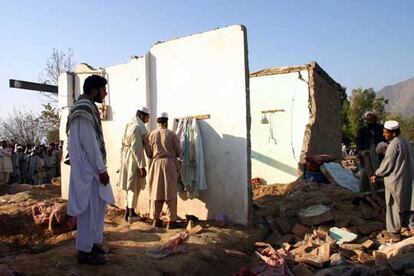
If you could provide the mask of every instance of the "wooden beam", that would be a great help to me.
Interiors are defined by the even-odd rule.
[[[19,80],[10,79],[9,82],[9,87],[12,88],[23,89],[28,90],[32,90],[41,92],[45,92],[54,94],[58,94],[58,86],[31,82]]]
[[[285,112],[285,110],[283,109],[274,109],[272,110],[265,110],[260,112],[263,113],[272,113],[281,112]]]
[[[177,118],[174,119],[178,121],[180,119],[194,119],[194,118],[199,120],[203,120],[210,119],[211,115],[210,117],[210,114],[205,114],[201,115],[196,115],[183,117]]]

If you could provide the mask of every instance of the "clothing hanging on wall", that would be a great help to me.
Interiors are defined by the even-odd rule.
[[[176,133],[179,138],[182,152],[181,158],[182,162],[181,167],[181,180],[184,189],[188,194],[190,198],[200,196],[200,192],[207,190],[207,184],[205,172],[204,155],[202,137],[197,119],[183,118],[184,119],[179,119]]]

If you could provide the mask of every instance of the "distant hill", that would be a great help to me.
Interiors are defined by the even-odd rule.
[[[386,110],[394,114],[399,114],[409,116],[414,116],[414,77],[407,80],[403,81],[391,86],[387,86],[376,93],[382,96],[389,100],[389,104],[387,105]]]

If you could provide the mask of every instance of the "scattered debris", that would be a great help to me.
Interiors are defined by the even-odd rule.
[[[319,225],[329,221],[333,220],[333,217],[330,208],[322,204],[318,204],[299,211],[297,217],[298,215],[298,220],[303,224],[311,226],[315,225]]]
[[[331,162],[332,163],[326,163],[321,166],[321,170],[328,178],[330,180],[338,185],[351,191],[357,193],[355,192],[360,192],[360,187],[358,179],[352,174],[352,172],[347,170],[343,168],[340,164]]]
[[[255,275],[276,275],[293,276],[293,275],[289,269],[283,256],[279,253],[273,248],[273,247],[269,246],[268,247],[260,251],[261,252],[256,251],[256,253],[266,264],[257,269],[255,269],[257,274]]]
[[[339,253],[335,253],[330,256],[330,266],[339,266],[346,265],[346,261],[344,257]]]
[[[357,239],[358,235],[355,234],[350,232],[336,227],[332,227],[331,229],[330,227],[330,232],[329,234],[331,238],[332,238],[339,244],[347,243],[355,241]]]
[[[187,248],[185,244],[185,243],[188,239],[190,235],[188,231],[186,231],[179,234],[169,241],[160,247],[153,248],[149,249],[147,249],[145,254],[149,257],[155,259],[162,259],[171,255],[173,255],[181,253],[185,253],[187,252]]]

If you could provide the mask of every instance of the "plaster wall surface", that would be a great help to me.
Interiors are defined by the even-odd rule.
[[[303,145],[305,129],[309,121],[309,90],[307,82],[309,78],[308,74],[308,70],[302,70],[300,73],[304,80],[299,79],[299,72],[286,73],[255,77],[251,77],[250,82],[251,112],[252,123],[251,134],[252,151],[251,155],[252,159],[252,177],[259,177],[265,180],[267,184],[282,183],[288,183],[296,180],[299,175],[298,166]],[[262,116],[262,111],[271,110],[280,109],[284,111],[273,113],[267,113]],[[264,115],[267,124],[261,123]]]
[[[248,186],[249,180],[248,155],[248,129],[247,125],[248,109],[246,79],[248,72],[246,65],[246,52],[245,29],[241,26],[232,26],[216,30],[162,43],[152,47],[150,51],[151,96],[157,99],[157,112],[162,111],[168,112],[171,119],[176,118],[204,114],[209,114],[211,118],[200,122],[201,131],[203,139],[208,189],[199,199],[179,200],[178,207],[179,215],[192,214],[204,219],[211,218],[220,213],[225,214],[229,220],[243,224],[247,223],[248,211]]]

